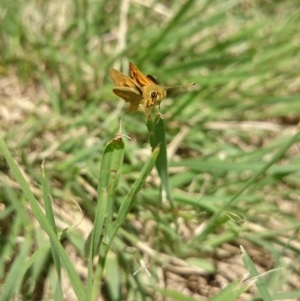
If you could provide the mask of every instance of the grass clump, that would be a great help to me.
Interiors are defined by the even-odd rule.
[[[0,81],[1,91],[0,114],[0,186],[1,213],[0,226],[1,249],[0,256],[0,300],[20,299],[29,300],[158,300],[162,298],[173,300],[233,300],[298,298],[299,216],[298,210],[299,180],[299,65],[299,6],[297,1],[199,1],[171,2],[110,1],[86,2],[59,1],[43,2],[30,0],[25,2],[2,1],[0,5]],[[111,67],[126,73],[129,61],[156,77],[167,86],[191,82],[198,84],[185,91],[176,91],[161,103],[161,112],[167,118],[146,122],[143,114],[128,114],[123,101],[118,102],[111,90],[113,86],[108,71]],[[123,121],[123,132],[130,136],[130,140],[118,133],[121,117]]]

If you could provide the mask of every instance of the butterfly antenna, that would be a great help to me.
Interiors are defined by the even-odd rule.
[[[176,85],[177,86],[164,87],[166,90],[179,88],[189,86],[195,85],[197,83],[188,83],[190,84]]]

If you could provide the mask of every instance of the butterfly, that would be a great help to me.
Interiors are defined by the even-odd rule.
[[[111,91],[115,94],[130,104],[129,110],[131,113],[136,111],[139,109],[144,112],[147,117],[149,117],[152,111],[153,107],[158,106],[160,112],[160,104],[163,99],[167,97],[167,90],[181,87],[186,86],[194,85],[195,83],[177,86],[167,87],[161,86],[153,76],[149,75],[144,75],[131,61],[129,64],[129,71],[130,77],[124,74],[119,71],[114,69],[110,69],[110,75],[116,87]]]

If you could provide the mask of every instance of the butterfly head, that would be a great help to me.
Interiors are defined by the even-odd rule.
[[[144,87],[143,95],[144,101],[144,105],[148,108],[153,107],[160,104],[160,103],[167,95],[166,91],[163,87],[156,85],[152,85],[154,86],[150,86]]]

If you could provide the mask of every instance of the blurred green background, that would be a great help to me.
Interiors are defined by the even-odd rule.
[[[97,300],[201,300],[215,296],[223,288],[246,274],[249,269],[241,259],[239,245],[244,247],[261,273],[279,269],[262,278],[273,299],[285,296],[285,300],[300,298],[299,283],[299,212],[300,167],[299,150],[300,84],[300,10],[299,1],[236,1],[171,1],[165,0],[79,1],[16,1],[2,0],[0,4],[0,132],[35,196],[42,204],[41,165],[44,161],[56,223],[59,230],[72,227],[62,242],[84,284],[88,268],[83,254],[84,243],[92,227],[95,213],[99,169],[104,146],[119,133],[119,122],[123,120],[122,132],[132,139],[124,138],[125,157],[116,197],[116,211],[151,153],[145,116],[139,112],[130,115],[127,104],[112,93],[113,84],[109,76],[110,67],[128,73],[128,62],[132,61],[143,73],[152,75],[166,86],[195,82],[196,86],[175,91],[161,104],[168,147],[169,179],[175,206],[171,208],[161,193],[158,173],[154,169],[136,198],[132,209],[117,235],[107,259],[107,267]],[[57,280],[50,249],[44,249],[37,258],[29,257],[48,243],[48,238],[37,222],[4,157],[0,151],[0,296],[0,300],[11,300],[16,290],[10,279],[12,270],[17,272],[24,241],[30,242],[22,264],[30,258],[34,263],[26,273],[17,295],[23,300],[53,300],[53,287]],[[67,276],[63,274],[63,300],[77,300]],[[237,296],[235,300],[248,300],[261,297],[252,283],[246,293]],[[138,272],[140,259],[144,260],[151,276],[144,269]],[[221,217],[205,228],[217,211]]]

